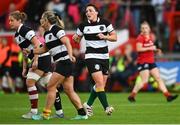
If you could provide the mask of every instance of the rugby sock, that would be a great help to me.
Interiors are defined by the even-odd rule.
[[[47,119],[48,119],[51,113],[51,110],[44,108],[43,113],[43,117]]]
[[[60,115],[61,114],[63,113],[61,101],[60,95],[58,91],[56,89],[56,97],[54,105],[56,110],[56,114]]]
[[[28,87],[29,101],[30,99],[31,107],[31,112],[35,114],[39,113],[38,112],[38,92],[36,86],[31,86],[33,87]]]
[[[97,94],[95,90],[95,85],[94,85],[91,91],[90,97],[89,98],[87,102],[87,105],[91,106],[94,102],[94,101],[97,97]]]
[[[76,111],[78,111],[78,115],[86,115],[86,113],[84,109],[85,108],[81,108]]]
[[[106,95],[104,89],[102,90],[97,90],[96,88],[97,95],[105,111],[107,106],[108,108],[108,104]]]

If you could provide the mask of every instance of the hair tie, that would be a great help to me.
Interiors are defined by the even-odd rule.
[[[55,12],[54,11],[54,15],[58,17],[59,17],[60,21],[61,20],[61,16],[59,15]]]

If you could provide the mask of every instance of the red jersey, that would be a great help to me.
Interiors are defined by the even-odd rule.
[[[154,61],[154,51],[152,51],[148,50],[150,51],[138,52],[138,56],[137,61],[139,64],[148,63],[154,63],[155,59]],[[136,42],[137,43],[141,43],[143,47],[149,47],[154,45],[154,43],[152,39],[152,36],[149,36],[151,37],[147,39],[144,35],[141,34],[137,37]]]

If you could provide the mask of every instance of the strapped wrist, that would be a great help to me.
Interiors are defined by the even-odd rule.
[[[34,54],[34,50],[32,48],[30,53],[33,54]]]

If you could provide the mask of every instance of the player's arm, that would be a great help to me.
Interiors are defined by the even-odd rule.
[[[107,40],[112,42],[116,42],[117,40],[117,35],[115,31],[110,32],[108,35],[105,35],[101,33],[100,32],[97,36],[101,39]]]
[[[154,46],[144,47],[143,48],[143,44],[139,42],[137,42],[136,47],[137,52],[141,52],[150,51],[155,51],[156,50],[156,46],[152,45]]]
[[[36,54],[37,55],[42,54],[48,51],[47,47],[45,46],[40,47],[42,48],[35,48],[32,50],[27,49],[23,49],[24,56],[25,55],[27,55],[33,53],[31,54]]]
[[[76,61],[75,57],[73,56],[72,47],[70,43],[69,38],[65,36],[64,36],[60,38],[61,41],[66,47],[71,61],[74,62]]]
[[[157,55],[161,56],[163,53],[161,48],[159,44],[158,45],[158,41],[156,41],[154,45],[156,46],[156,50],[155,51]]]
[[[33,44],[35,49],[40,47],[40,43],[36,36],[34,36],[31,40],[31,41]],[[34,56],[33,60],[34,60],[32,65],[32,69],[36,69],[38,65],[38,54],[34,54]]]
[[[48,51],[47,47],[45,45],[40,48],[37,48],[33,50],[33,54],[42,54]]]
[[[82,37],[82,36],[77,35],[79,34],[74,34],[72,38],[75,42],[79,43],[81,41]]]
[[[27,72],[28,59],[27,57],[23,55],[23,66],[22,75],[25,79],[26,78]]]
[[[77,29],[76,33],[74,34],[72,38],[75,42],[79,43],[81,40],[83,36],[83,31],[84,27],[83,24],[80,24]]]

